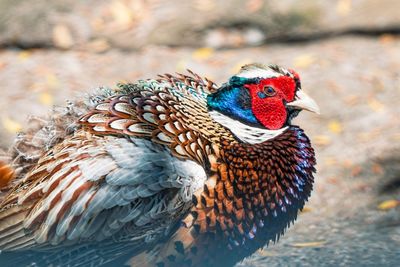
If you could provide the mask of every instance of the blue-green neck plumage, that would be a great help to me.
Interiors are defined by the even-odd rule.
[[[209,110],[213,111],[217,111],[225,115],[242,122],[252,126],[260,127],[261,126],[259,122],[254,115],[252,111],[250,94],[247,88],[243,87],[244,83],[250,81],[235,76],[230,79],[229,83],[225,84],[216,92],[207,96],[207,102]]]

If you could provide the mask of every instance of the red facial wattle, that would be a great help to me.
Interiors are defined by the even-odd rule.
[[[293,101],[295,96],[296,84],[292,77],[284,76],[279,76],[281,77],[270,78],[262,80],[256,84],[249,84],[244,86],[250,91],[252,111],[259,122],[268,129],[275,130],[283,127],[287,118],[287,111],[283,101],[289,102]],[[275,93],[268,93],[268,87],[272,87]]]

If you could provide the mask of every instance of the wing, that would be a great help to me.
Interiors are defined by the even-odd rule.
[[[208,113],[206,101],[207,93],[211,89],[215,90],[215,85],[202,79],[193,73],[194,77],[182,75],[176,77],[169,75],[162,76],[161,80],[152,80],[140,81],[136,84],[123,84],[119,86],[124,94],[111,98],[96,105],[94,109],[80,119],[80,123],[84,125],[87,130],[99,135],[106,135],[110,134],[136,136],[150,139],[155,143],[162,144],[169,147],[174,156],[183,159],[190,159],[204,166],[208,164],[208,155],[212,154],[212,144],[217,144],[221,137],[231,142],[237,141],[228,130],[213,120]]]
[[[144,139],[109,136],[99,137],[80,130],[57,145],[41,158],[35,168],[28,173],[20,184],[10,192],[4,201],[0,213],[0,249],[8,251],[12,250],[51,247],[57,245],[69,245],[85,242],[106,240],[111,237],[124,241],[141,238],[146,241],[156,238],[158,233],[166,233],[168,228],[181,218],[190,207],[192,193],[202,187],[206,178],[206,174],[201,166],[194,162],[175,159],[167,148]]]

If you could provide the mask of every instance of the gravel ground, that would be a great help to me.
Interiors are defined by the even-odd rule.
[[[279,44],[233,50],[224,50],[153,47],[134,52],[111,50],[104,53],[97,53],[85,50],[75,51],[64,51],[49,49],[42,49],[25,51],[8,49],[0,51],[0,90],[2,94],[0,101],[0,146],[5,148],[11,143],[16,131],[23,127],[27,116],[43,116],[48,113],[52,105],[63,105],[66,99],[82,96],[82,92],[87,92],[100,85],[112,86],[119,81],[133,81],[139,78],[155,77],[157,73],[183,71],[189,68],[220,83],[225,81],[245,63],[257,61],[291,67],[300,73],[303,87],[319,104],[323,113],[319,116],[303,113],[294,121],[304,129],[313,142],[317,152],[318,170],[314,192],[304,212],[278,243],[258,252],[237,266],[398,266],[400,261],[400,159],[400,121],[398,104],[400,100],[400,37],[386,35],[379,38],[364,38],[351,36],[322,40],[314,42],[285,45]]]

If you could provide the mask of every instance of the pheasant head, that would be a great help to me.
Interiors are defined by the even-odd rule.
[[[212,117],[221,124],[230,129],[240,140],[252,143],[257,143],[263,140],[263,134],[269,137],[279,134],[291,124],[291,120],[298,115],[301,110],[307,110],[312,112],[319,113],[319,108],[313,99],[308,96],[301,88],[300,78],[298,74],[292,70],[288,70],[274,65],[250,64],[242,67],[239,73],[235,75],[215,93],[209,95],[207,99],[209,111]],[[249,138],[252,134],[259,137],[260,138]]]

